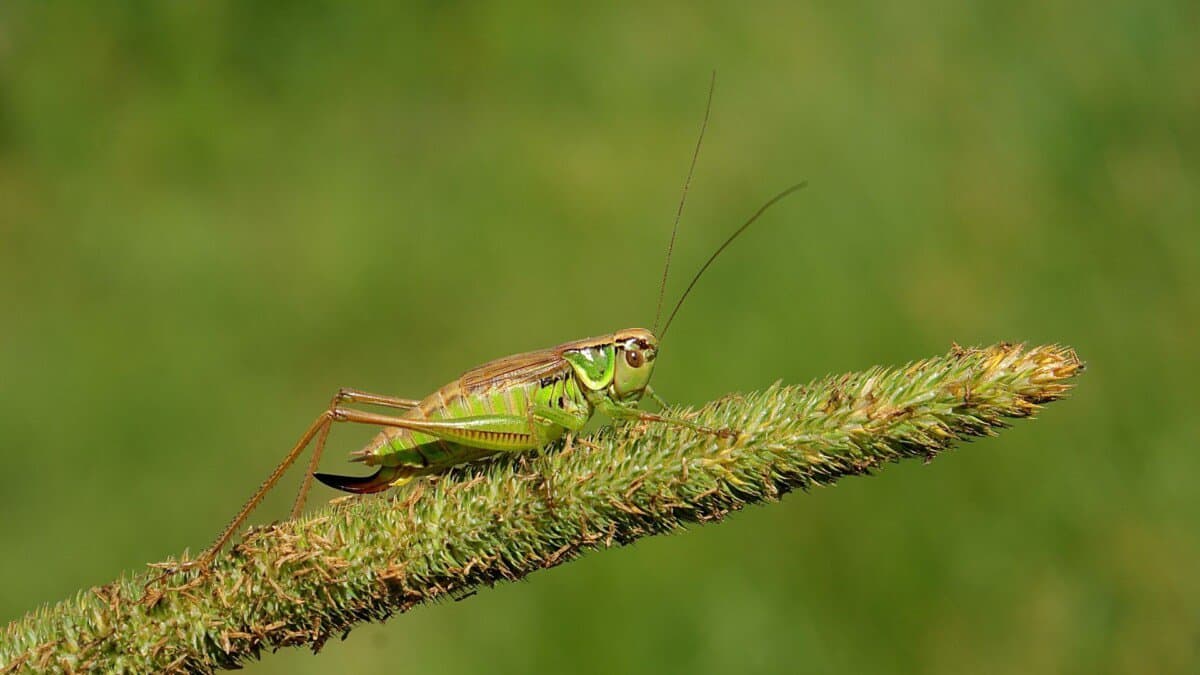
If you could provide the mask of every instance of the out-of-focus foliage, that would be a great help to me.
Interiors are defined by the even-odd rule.
[[[698,285],[665,344],[654,384],[674,402],[939,353],[947,346],[1009,339],[1072,344],[1090,364],[1086,387],[1045,419],[927,466],[905,466],[677,537],[654,539],[359,632],[314,658],[299,652],[273,656],[251,672],[328,672],[379,669],[452,672],[1193,672],[1200,660],[1200,460],[1196,416],[1200,314],[1200,11],[1193,2],[1101,3],[670,5],[619,4],[585,9],[518,3],[367,7],[350,3],[4,3],[0,13],[0,534],[0,621],[186,547],[202,548],[340,385],[417,397],[485,359],[651,321],[666,238],[700,117],[710,68],[719,70],[713,116],[676,251],[672,297],[722,237],[778,188],[807,177],[812,187],[772,211]],[[367,431],[338,429],[324,466],[338,468]],[[282,489],[256,518],[283,517],[290,495]]]

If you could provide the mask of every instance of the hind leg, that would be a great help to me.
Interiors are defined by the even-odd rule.
[[[293,505],[292,517],[296,517],[302,508],[312,479],[312,471],[319,461],[326,442],[331,424],[336,421],[372,423],[364,420],[352,419],[335,413],[343,402],[351,401],[402,409],[416,407],[418,401],[373,394],[351,389],[341,389],[332,399],[329,407],[319,415],[277,466],[215,540],[196,560],[171,566],[164,574],[148,582],[148,586],[180,571],[195,568],[207,568],[215,558],[217,554],[312,441],[317,440],[310,468]]]

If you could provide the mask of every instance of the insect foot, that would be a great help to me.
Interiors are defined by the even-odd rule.
[[[699,432],[714,436],[720,439],[727,440],[735,440],[741,435],[741,431],[728,427],[710,427],[698,425],[694,427]]]

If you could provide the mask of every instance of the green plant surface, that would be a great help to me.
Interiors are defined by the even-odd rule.
[[[130,575],[7,626],[0,652],[0,671],[39,670],[125,672],[202,672],[239,667],[242,661],[281,646],[308,645],[318,651],[331,636],[347,634],[358,622],[381,619],[433,600],[464,597],[479,588],[568,562],[585,552],[620,545],[692,524],[716,521],[749,504],[775,501],[793,489],[832,483],[842,476],[863,474],[908,457],[929,460],[958,442],[995,433],[1012,419],[1029,417],[1044,404],[1063,397],[1083,365],[1069,348],[999,345],[984,349],[954,349],[950,354],[891,369],[876,368],[800,386],[775,385],[759,392],[727,396],[695,410],[676,411],[705,425],[735,429],[736,438],[727,440],[674,427],[627,425],[569,441],[533,457],[520,455],[420,481],[398,496],[360,499],[250,533],[206,574],[190,571],[144,587],[156,572]]]

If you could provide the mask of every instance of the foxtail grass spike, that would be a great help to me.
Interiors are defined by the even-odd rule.
[[[1070,348],[1002,344],[982,349],[955,348],[946,355],[895,368],[874,368],[801,386],[775,385],[753,393],[728,396],[698,408],[672,411],[704,426],[737,430],[732,439],[657,424],[606,428],[587,438],[570,439],[534,455],[515,456],[416,481],[406,490],[327,506],[306,517],[251,531],[204,575],[190,570],[143,590],[157,570],[133,573],[9,624],[0,637],[0,671],[207,672],[232,667],[281,646],[307,646],[317,651],[331,636],[344,636],[359,622],[384,619],[429,601],[466,596],[476,589],[570,561],[581,554],[694,524],[718,520],[748,504],[774,501],[787,492],[870,471],[905,458],[930,459],[959,442],[990,434],[1064,396],[1083,365]]]

